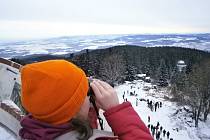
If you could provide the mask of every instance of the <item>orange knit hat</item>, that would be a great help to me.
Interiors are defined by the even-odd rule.
[[[63,60],[50,60],[48,61],[40,62],[27,65],[23,67],[21,71],[22,91],[21,99],[23,107],[29,112],[31,113],[33,117],[39,120],[52,124],[60,124],[64,123],[68,121],[79,111],[81,106],[83,103],[88,91],[88,81],[84,72],[84,71],[79,68],[75,65],[67,61]]]

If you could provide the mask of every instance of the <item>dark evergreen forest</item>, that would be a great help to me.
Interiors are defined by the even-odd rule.
[[[24,64],[52,59],[65,59],[74,63],[81,67],[85,71],[88,76],[93,76],[105,80],[111,80],[111,82],[122,82],[125,80],[130,80],[130,81],[135,79],[135,74],[140,73],[144,73],[156,80],[162,79],[166,79],[170,81],[176,69],[177,61],[182,60],[187,64],[186,73],[189,74],[192,70],[193,65],[198,64],[209,58],[210,58],[210,53],[204,51],[193,49],[184,48],[176,47],[143,47],[126,45],[124,46],[117,46],[109,48],[103,49],[94,50],[90,51],[91,50],[86,50],[77,54],[71,54],[63,56],[41,55],[37,55],[25,58],[19,59],[13,58],[12,60],[24,65]]]

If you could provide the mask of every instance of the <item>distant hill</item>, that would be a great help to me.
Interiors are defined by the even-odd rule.
[[[210,51],[210,33],[204,34],[143,34],[111,35],[107,35],[73,36],[67,36],[54,38],[35,40],[11,41],[10,42],[0,41],[0,57],[7,58],[30,55],[33,54],[42,54],[59,55],[78,52],[82,50],[91,49],[91,50],[98,49],[102,49],[122,45],[130,45],[141,46],[152,47],[163,46],[174,47],[194,48],[200,50]]]

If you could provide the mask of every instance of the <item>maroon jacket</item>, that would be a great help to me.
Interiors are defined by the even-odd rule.
[[[104,114],[105,117],[115,135],[119,137],[117,139],[113,137],[113,140],[118,140],[116,139],[123,140],[153,140],[152,136],[151,136],[149,131],[138,115],[133,108],[129,102],[125,102],[121,104],[106,111]],[[68,124],[60,125],[61,126],[56,126],[44,123],[34,119],[29,115],[24,118],[21,122],[22,127],[23,127],[20,131],[20,136],[23,138],[34,140],[51,140],[65,133],[70,131],[71,129]],[[97,127],[96,125],[96,121],[93,121],[97,118],[90,115],[89,116],[91,117],[91,122],[93,127]],[[97,140],[110,140],[110,138],[102,137],[100,138],[95,139]]]

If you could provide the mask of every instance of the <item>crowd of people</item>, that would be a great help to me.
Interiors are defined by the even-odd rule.
[[[161,108],[162,106],[162,102],[154,102],[151,100],[147,99],[147,103],[148,107],[152,110],[150,111],[155,111],[156,112],[158,108]]]
[[[170,132],[163,128],[163,125],[162,127],[158,121],[156,125],[150,123],[151,121],[151,119],[149,115],[148,117],[148,125],[147,126],[151,133],[154,138],[156,138],[156,140],[161,140],[165,137],[168,139],[172,140],[174,139],[170,137]]]
[[[148,124],[147,126],[151,133],[154,139],[159,140],[163,140],[161,139],[166,138],[170,140],[173,140],[172,136],[171,138],[170,135],[170,131],[165,129],[163,126],[162,127],[158,121],[156,125],[155,123],[155,125],[151,123],[151,118],[152,117],[148,116]],[[150,108],[152,112],[157,112],[157,110],[163,106],[163,103],[160,101],[155,101],[148,99],[140,98],[136,98],[136,106],[140,105],[139,104],[139,101],[143,101],[147,103],[148,107],[149,108]],[[129,100],[125,97],[128,95],[129,96],[136,96],[137,94],[135,90],[131,92],[128,90],[127,89],[127,95],[126,95],[126,91],[124,91],[124,95],[123,93],[122,97],[124,101],[125,102]],[[136,87],[131,86],[131,90],[132,89]]]

